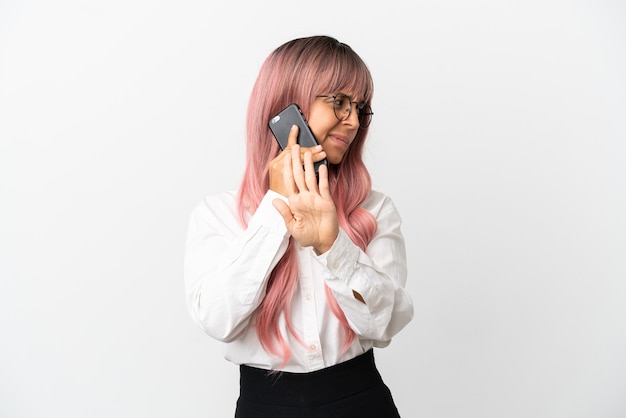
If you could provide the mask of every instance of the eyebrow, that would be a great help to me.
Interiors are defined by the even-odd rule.
[[[333,94],[338,95],[343,95],[349,98],[351,102],[355,102],[359,105],[363,105],[368,103],[365,100],[355,101],[352,95],[340,91]]]

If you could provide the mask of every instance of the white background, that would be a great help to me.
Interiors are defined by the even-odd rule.
[[[295,37],[327,33],[352,46],[370,66],[375,82],[374,119],[366,152],[375,187],[391,195],[403,216],[411,272],[407,288],[415,301],[415,318],[387,348],[376,352],[379,366],[404,418],[618,418],[626,416],[626,10],[624,1],[592,0],[343,2],[229,1],[4,1],[0,3],[0,412],[2,418],[60,417],[189,418],[232,416],[238,389],[238,369],[222,358],[221,346],[192,324],[184,303],[182,264],[189,211],[206,195],[238,186],[243,166],[243,133],[247,100],[261,63],[275,47]]]

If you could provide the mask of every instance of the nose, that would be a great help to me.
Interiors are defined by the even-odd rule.
[[[356,109],[357,104],[353,102],[351,103],[350,104],[350,111],[348,117],[342,122],[349,124],[353,126],[358,127],[360,126],[357,108]]]

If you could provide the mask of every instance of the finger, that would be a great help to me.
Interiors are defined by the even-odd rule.
[[[286,153],[283,162],[283,176],[284,186],[288,197],[297,193],[295,185],[291,160],[292,160],[292,153]]]
[[[319,185],[319,192],[322,197],[327,200],[332,200],[332,196],[331,196],[328,178],[328,168],[325,164],[321,164],[318,169]]]
[[[304,172],[301,159],[299,145],[295,144],[292,148],[291,159],[293,181],[297,187],[298,191],[306,191],[307,189],[304,176]]]
[[[308,189],[312,191],[317,191],[318,187],[317,183],[317,179],[313,163],[312,155],[309,151],[304,154],[304,161],[305,179]]]
[[[317,146],[309,147],[301,147],[301,154],[303,157],[305,152],[310,152],[314,156],[314,160],[315,162],[315,157],[321,153],[324,153],[323,149],[321,145],[315,145]]]
[[[288,204],[281,199],[274,199],[272,202],[273,206],[277,209],[280,215],[282,216],[285,223],[287,225],[292,222],[293,216],[293,215]]]
[[[313,152],[313,162],[318,162],[326,158],[326,153],[321,149],[320,150],[319,152]],[[321,148],[321,146],[319,147]]]
[[[291,128],[288,137],[287,148],[288,148],[296,144],[297,144],[297,140],[298,136],[299,128],[298,126],[294,124]]]
[[[302,161],[304,161],[304,155],[306,152],[310,152],[312,154],[313,162],[318,162],[322,160],[326,157],[326,153],[322,149],[321,145],[317,145],[317,146],[305,148],[301,147],[301,153]]]

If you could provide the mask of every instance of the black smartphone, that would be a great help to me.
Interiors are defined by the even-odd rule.
[[[269,127],[282,150],[287,146],[289,133],[293,125],[297,125],[299,128],[297,142],[301,147],[312,147],[318,144],[301,110],[297,104],[292,103],[269,120]],[[314,163],[314,168],[317,175],[319,167],[321,164],[328,165],[326,157],[322,160]]]

